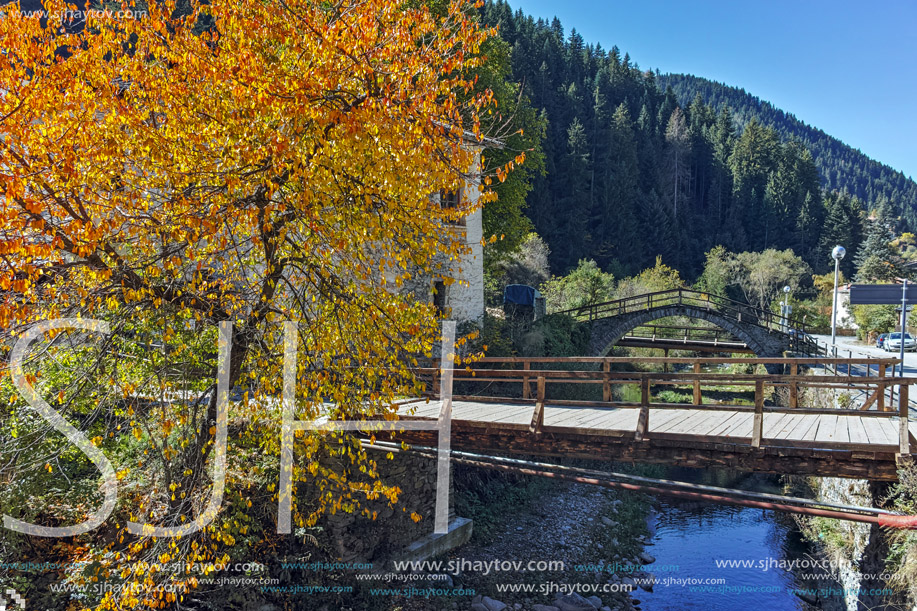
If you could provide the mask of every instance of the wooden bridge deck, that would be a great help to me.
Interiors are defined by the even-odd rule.
[[[644,462],[703,468],[714,466],[775,473],[896,480],[899,461],[917,451],[917,419],[911,419],[907,388],[916,380],[885,375],[891,360],[837,359],[695,359],[692,373],[616,371],[611,368],[618,362],[686,365],[691,359],[621,359],[614,357],[599,359],[577,357],[568,359],[489,358],[471,368],[453,372],[467,393],[474,385],[507,390],[507,384],[521,384],[523,399],[477,396],[455,396],[452,402],[451,447],[491,453],[567,456],[605,460]],[[790,375],[698,373],[703,362],[775,365],[779,360],[791,371]],[[398,405],[398,419],[435,421],[441,413],[442,401],[420,397]],[[574,401],[550,398],[545,386],[589,384],[602,386],[602,401]],[[754,398],[754,405],[726,405],[713,401],[704,404],[705,391],[727,388]],[[391,434],[392,438],[436,446],[438,433],[434,430],[406,430]],[[688,387],[693,404],[667,403],[653,392]],[[613,386],[637,385],[641,399],[638,403],[614,400]],[[832,362],[836,376],[802,375],[800,369],[813,367],[817,362]],[[866,363],[866,376],[839,375],[838,370],[861,364]],[[565,369],[534,369],[535,365],[562,365]],[[897,405],[889,401],[894,388],[898,388]],[[869,376],[871,367],[878,366],[879,375]],[[569,369],[576,364],[593,369]]]
[[[764,413],[763,443],[767,445],[832,450],[859,450],[867,452],[897,452],[899,448],[899,425],[897,417],[882,418],[866,415],[810,414]],[[754,412],[727,409],[697,409],[686,406],[655,409],[648,425],[647,438],[660,439],[751,444]],[[639,410],[629,407],[585,407],[560,403],[545,405],[543,433],[630,437],[636,434]],[[535,408],[532,403],[457,401],[453,401],[452,426],[528,432]],[[441,411],[442,401],[415,400],[401,405],[399,417],[412,420],[435,420]],[[910,422],[911,435],[917,440],[917,422]]]
[[[722,408],[704,409],[691,406],[654,407],[643,440],[635,441],[640,409],[632,407],[587,407],[560,402],[544,404],[544,424],[536,435],[529,430],[537,406],[530,402],[456,400],[452,403],[452,448],[472,450],[660,463],[697,467],[719,466],[768,472],[895,480],[899,447],[899,422],[896,416],[881,418],[869,414],[861,415],[768,412],[763,415],[763,436],[761,447],[752,447],[754,413],[748,410]],[[442,401],[419,399],[399,405],[399,419],[435,421],[441,412]],[[401,439],[436,445],[436,434],[425,431],[405,431],[396,436]],[[917,446],[917,421],[909,424],[911,444]]]

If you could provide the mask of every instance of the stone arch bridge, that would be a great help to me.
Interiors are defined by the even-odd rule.
[[[604,356],[630,331],[651,321],[662,318],[680,316],[707,321],[728,332],[743,342],[758,357],[781,357],[787,352],[799,355],[816,355],[820,353],[817,343],[805,335],[800,321],[783,317],[772,312],[720,296],[684,288],[638,295],[596,304],[562,312],[573,316],[591,326],[590,356]]]

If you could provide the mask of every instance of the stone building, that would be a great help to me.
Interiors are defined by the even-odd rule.
[[[464,186],[456,192],[444,192],[433,195],[441,206],[449,207],[466,206],[473,210],[459,222],[449,225],[448,230],[456,233],[468,248],[468,253],[452,266],[448,275],[455,279],[454,283],[448,284],[436,276],[430,279],[429,298],[444,314],[446,318],[462,322],[471,321],[481,324],[485,312],[484,291],[483,231],[483,208],[476,205],[481,193],[481,154],[486,147],[503,148],[501,143],[491,139],[480,140],[472,134],[465,133],[466,146],[472,147],[475,153],[475,159]]]

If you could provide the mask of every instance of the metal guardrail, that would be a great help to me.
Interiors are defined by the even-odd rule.
[[[876,376],[885,376],[887,372],[891,377],[903,377],[903,365],[899,358],[883,358],[848,348],[844,349],[835,344],[823,347],[824,354],[833,358],[843,360],[842,354],[847,353],[847,359],[866,359],[865,368],[865,376],[870,377],[873,367],[876,367]],[[841,370],[836,363],[833,367],[829,364],[824,366],[824,370],[835,376],[844,375],[851,375],[851,365],[847,365]],[[909,407],[917,411],[917,398],[909,397]],[[889,402],[894,403],[895,399],[895,392],[893,387],[888,389]]]

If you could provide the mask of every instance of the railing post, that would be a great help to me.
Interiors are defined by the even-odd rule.
[[[608,402],[612,402],[612,396],[611,385],[609,375],[611,368],[611,362],[606,358],[603,362],[603,401]]]
[[[523,376],[523,381],[522,398],[527,399],[531,398],[531,392],[530,388],[529,383],[530,378],[527,376]],[[528,360],[523,363],[523,369],[527,371],[530,370],[530,364]]]
[[[648,375],[644,374],[640,378],[641,388],[641,403],[636,430],[635,440],[639,441],[643,440],[648,430],[650,394],[650,379]]]
[[[530,433],[539,434],[543,428],[544,420],[545,390],[545,378],[542,376],[538,376],[536,384],[537,388],[536,393],[536,404],[532,419],[530,426]]]
[[[880,384],[881,392],[878,397],[878,405],[877,407],[878,411],[882,412],[886,411],[885,395],[886,387],[884,383]],[[878,376],[880,379],[884,379],[886,375],[886,365],[880,362],[878,370],[879,371]]]
[[[701,388],[701,384],[700,380],[694,380],[693,387],[693,405],[700,405],[702,402]],[[700,362],[695,362],[694,365],[693,370],[695,374],[701,374],[701,366]]]
[[[909,402],[908,398],[909,390],[907,383],[902,383],[899,387],[899,452],[902,456],[910,454],[909,429]]]
[[[755,396],[754,415],[752,441],[752,446],[756,448],[760,448],[763,435],[763,415],[764,395],[763,391],[764,381],[759,379],[755,383]]]
[[[794,362],[790,367],[790,375],[794,378],[790,383],[790,388],[789,407],[794,408],[798,407],[798,384],[795,378],[798,374],[798,364]]]

